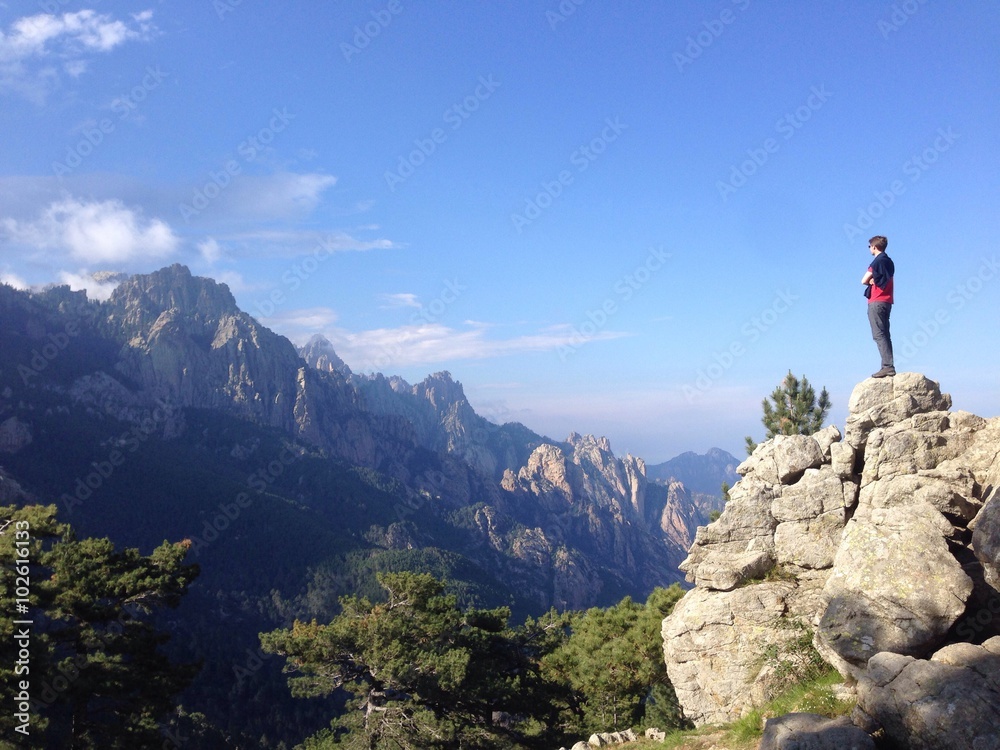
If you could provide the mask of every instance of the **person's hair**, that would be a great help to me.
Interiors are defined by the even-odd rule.
[[[881,235],[872,237],[869,241],[869,246],[875,246],[879,251],[883,252],[886,250],[888,242],[887,238]]]

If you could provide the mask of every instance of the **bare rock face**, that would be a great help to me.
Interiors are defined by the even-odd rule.
[[[146,390],[179,405],[236,411],[246,418],[294,432],[292,409],[297,393],[296,373],[301,363],[291,343],[265,328],[239,309],[227,287],[211,280],[192,276],[186,267],[176,265],[150,274],[133,276],[116,288],[105,307],[105,324],[124,341],[118,366],[123,375],[143,384]]]
[[[149,274],[132,276],[122,283],[101,307],[102,327],[121,344],[117,368],[122,376],[140,384],[145,402],[159,397],[174,406],[214,409],[282,430],[324,448],[343,459],[366,466],[377,466],[384,458],[378,446],[391,445],[395,454],[415,440],[401,420],[374,420],[361,412],[360,398],[337,371],[322,372],[307,366],[287,339],[270,331],[238,308],[229,288],[212,280],[193,276],[187,268],[177,264]]]
[[[972,591],[973,583],[949,549],[947,541],[953,528],[939,512],[924,503],[911,506],[873,509],[864,521],[852,520],[846,529],[831,575],[823,592],[827,603],[816,633],[816,646],[826,660],[848,675],[857,677],[875,653],[885,651],[906,654],[922,654],[938,643],[965,610],[965,603]]]
[[[972,545],[977,558],[983,566],[985,578],[989,585],[995,589],[1000,590],[1000,493],[994,492],[993,496],[987,501],[976,518],[972,541]]]
[[[315,334],[298,352],[307,365],[322,372],[333,373],[339,373],[345,376],[349,376],[353,373],[350,368],[336,352],[330,341],[320,334]]]
[[[946,411],[952,406],[949,394],[942,394],[937,383],[918,373],[905,372],[890,378],[868,378],[854,388],[849,403],[849,415],[846,421],[844,441],[856,447],[864,446],[869,432],[874,428],[892,425],[917,414],[935,411]]]
[[[953,644],[940,650],[927,660],[886,652],[874,655],[858,684],[859,721],[881,727],[893,742],[910,750],[980,750],[1000,747],[1000,638],[994,637],[980,646],[964,643]]]
[[[733,720],[761,699],[756,691],[762,648],[791,660],[798,645],[787,633],[806,624],[819,654],[849,681],[863,679],[871,657],[886,651],[905,659],[925,658],[949,638],[991,634],[981,622],[995,615],[988,583],[1000,589],[1000,419],[987,420],[965,412],[948,412],[951,401],[936,383],[914,372],[865,381],[854,388],[843,441],[835,428],[821,434],[774,439],[760,445],[738,470],[744,477],[730,492],[731,498],[719,520],[699,529],[682,569],[694,585],[663,624],[666,666],[685,714],[697,723]]]
[[[721,517],[706,527],[699,528],[688,556],[679,566],[687,575],[687,580],[698,586],[720,591],[728,591],[749,580],[761,576],[773,567],[775,561],[774,534],[777,522],[771,513],[772,502],[779,496],[780,488],[751,474],[730,489],[730,498]]]
[[[856,680],[873,654],[884,651],[917,656],[926,655],[937,646],[962,615],[975,586],[951,546],[962,541],[965,526],[981,509],[980,487],[972,470],[961,460],[987,422],[966,412],[950,413],[933,409],[951,401],[933,382],[908,372],[900,385],[876,384],[867,380],[856,388],[850,402],[863,410],[848,416],[848,437],[854,427],[865,423],[864,461],[858,505],[845,530],[824,595],[826,606],[816,629],[815,644],[821,655],[846,677]],[[878,398],[889,399],[880,406]]]
[[[677,603],[671,615],[663,621],[662,633],[668,674],[685,715],[697,724],[733,721],[772,696],[771,689],[776,686],[770,674],[773,668],[762,655],[770,651],[779,652],[802,636],[801,628],[795,627],[795,617],[807,614],[815,605],[815,600],[822,581],[804,577],[800,582],[775,581],[746,586],[726,593],[696,587]]]

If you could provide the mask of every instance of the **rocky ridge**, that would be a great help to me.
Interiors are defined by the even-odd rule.
[[[854,721],[869,732],[881,728],[899,745],[912,748],[999,747],[993,724],[969,716],[992,717],[1000,708],[995,673],[985,669],[996,659],[998,595],[995,587],[1000,556],[998,481],[1000,477],[1000,418],[986,419],[962,411],[950,412],[951,400],[936,383],[917,373],[901,373],[895,377],[861,382],[852,393],[844,434],[831,426],[812,436],[780,436],[760,445],[738,469],[741,477],[721,518],[699,531],[682,568],[694,586],[662,623],[667,670],[686,715],[697,724],[732,721],[770,698],[809,656],[808,642],[857,689],[859,708]],[[980,708],[958,711],[949,700],[968,688]]]
[[[650,485],[641,459],[616,457],[605,439],[575,435],[562,442],[543,437],[516,423],[498,425],[477,414],[449,372],[435,373],[414,386],[394,376],[352,374],[325,338],[315,336],[301,351],[239,309],[228,287],[175,265],[122,280],[107,302],[96,303],[61,286],[35,294],[0,288],[4,346],[22,369],[0,371],[16,393],[0,403],[0,450],[15,451],[30,445],[38,429],[31,416],[37,404],[135,425],[151,420],[162,439],[190,441],[185,413],[220,414],[265,427],[345,465],[371,470],[397,484],[405,498],[398,522],[371,537],[389,549],[407,550],[440,543],[475,552],[476,562],[520,593],[529,593],[542,609],[556,603],[579,608],[610,602],[628,593],[636,596],[677,579],[676,566],[689,544],[698,520],[683,485]],[[444,540],[418,537],[406,522],[418,510],[432,510],[450,524],[458,516],[461,527]]]

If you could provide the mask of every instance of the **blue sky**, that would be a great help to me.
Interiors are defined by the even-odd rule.
[[[870,235],[885,234],[897,269],[893,332],[898,370],[917,370],[940,382],[958,407],[986,416],[1000,415],[996,322],[1000,304],[1000,104],[1000,2],[818,2],[750,0],[605,3],[589,0],[492,3],[215,0],[137,3],[44,0],[0,5],[0,278],[21,287],[62,281],[100,298],[110,291],[91,277],[97,271],[147,272],[176,261],[228,284],[243,308],[297,343],[323,332],[353,369],[400,374],[412,383],[443,369],[462,382],[474,407],[495,422],[516,420],[560,440],[572,430],[609,436],[614,450],[658,462],[684,451],[721,447],[741,456],[743,435],[761,436],[760,403],[790,369],[831,392],[832,421],[842,426],[851,389],[880,365],[860,293]]]

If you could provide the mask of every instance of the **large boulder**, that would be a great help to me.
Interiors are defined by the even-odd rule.
[[[736,470],[744,477],[730,492],[731,499],[718,521],[699,529],[682,568],[696,588],[684,597],[663,625],[666,666],[686,716],[697,724],[733,720],[769,698],[772,673],[764,663],[777,652],[791,654],[803,623],[812,628],[812,641],[820,655],[851,682],[862,676],[871,657],[883,651],[923,659],[950,637],[983,640],[1000,629],[1000,526],[1000,418],[987,420],[965,412],[949,412],[951,400],[934,381],[914,372],[889,378],[865,380],[853,390],[843,441],[837,428],[827,428],[812,436],[779,436],[761,444]]]
[[[951,396],[941,393],[939,384],[918,373],[905,372],[889,378],[878,379],[868,378],[857,385],[852,392],[848,405],[849,413],[845,425],[845,441],[859,449],[867,443],[867,435],[873,429],[898,423],[914,415],[934,411],[947,411],[951,406]]]
[[[820,466],[824,461],[824,448],[814,437],[803,435],[779,435],[757,446],[751,455],[735,469],[742,477],[752,473],[760,480],[773,484],[791,484],[808,469]],[[828,451],[831,442],[826,435],[823,440]]]
[[[793,713],[768,719],[765,724],[763,735],[757,750],[874,750],[875,746],[874,742],[868,734],[852,724],[848,717],[829,718],[821,715],[808,713]]]
[[[879,481],[868,484],[861,490],[859,509],[855,518],[865,518],[871,509],[907,506],[922,504],[931,506],[954,522],[963,524],[972,520],[983,506],[978,498],[979,488],[974,476],[968,469],[962,467],[950,469],[918,469],[912,473],[893,476],[891,481]]]
[[[697,588],[687,592],[664,621],[662,631],[667,672],[686,717],[696,723],[722,723],[735,720],[772,696],[778,677],[763,655],[770,652],[777,659],[793,665],[799,656],[796,649],[803,631],[794,625],[816,610],[823,578],[814,574],[796,582],[778,581],[755,584],[727,592]]]
[[[993,637],[980,646],[964,643],[953,644],[940,650],[928,661],[893,653],[880,653],[873,656],[859,682],[857,690],[859,721],[875,726],[880,725],[891,741],[910,750],[991,750],[1000,747],[1000,637]]]
[[[950,551],[946,540],[954,529],[938,511],[925,503],[906,507],[873,508],[865,520],[852,519],[848,525],[823,594],[826,605],[815,634],[815,643],[822,656],[846,677],[857,678],[874,654],[884,651],[921,656],[936,646],[964,611],[974,584]]]

